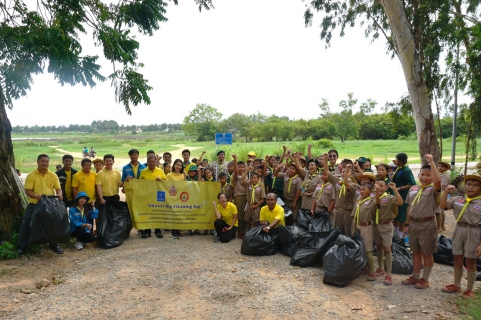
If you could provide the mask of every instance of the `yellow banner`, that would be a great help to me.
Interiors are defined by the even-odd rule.
[[[219,183],[203,182],[169,181],[141,180],[134,179],[125,183],[124,188],[128,205],[131,215],[133,223],[133,227],[137,229],[148,229],[159,228],[185,230],[202,229],[214,229],[213,223],[215,219],[215,213],[213,207],[212,202],[217,200],[217,196],[220,191]]]

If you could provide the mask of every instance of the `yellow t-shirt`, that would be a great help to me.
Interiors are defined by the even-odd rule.
[[[26,178],[24,186],[26,190],[32,190],[34,193],[44,195],[51,196],[55,195],[55,190],[61,189],[59,179],[57,175],[52,171],[48,169],[44,176],[36,169],[28,174]],[[35,204],[39,201],[34,198],[29,198],[29,203]]]
[[[233,203],[229,202],[227,202],[227,206],[225,209],[221,204],[217,204],[217,209],[221,215],[223,220],[230,226],[232,224],[233,216],[237,214],[238,213],[237,208]],[[234,225],[236,227],[238,227],[238,221],[237,219]]]
[[[138,171],[139,165],[135,166],[131,164],[133,173],[134,174],[134,178],[137,178],[138,176]]]
[[[184,181],[185,179],[185,177],[183,173],[179,173],[178,173],[171,172],[166,175],[167,180],[176,181]]]
[[[82,191],[86,193],[90,199],[91,202],[96,200],[96,194],[95,185],[96,181],[97,173],[93,172],[91,172],[87,174],[82,171],[80,171],[75,174],[74,174],[72,182],[72,187],[77,188],[77,193]]]
[[[158,178],[160,178],[164,180],[167,180],[167,178],[163,170],[159,168],[155,168],[153,172],[148,168],[146,168],[141,171],[141,173],[139,179],[154,180],[155,180]]]
[[[66,197],[67,201],[73,201],[72,188],[72,175],[71,177],[72,171],[65,171],[66,176],[65,191],[66,194],[64,196]]]
[[[261,208],[260,213],[260,221],[266,221],[270,224],[271,223],[275,220],[280,220],[276,227],[276,228],[281,225],[285,227],[285,219],[284,215],[285,215],[284,209],[280,206],[276,204],[276,205],[273,211],[269,210],[268,206],[267,205]]]
[[[184,171],[186,173],[188,173],[190,169],[191,166],[195,165],[195,163],[191,162],[189,164],[185,165],[185,164],[183,161]]]
[[[121,174],[117,170],[113,170],[109,171],[104,168],[104,169],[97,173],[95,185],[102,185],[102,196],[113,196],[119,194],[119,185],[121,181]]]

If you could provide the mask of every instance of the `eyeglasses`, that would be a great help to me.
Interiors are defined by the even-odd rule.
[[[334,154],[332,155],[327,156],[330,158],[337,158],[337,155]]]

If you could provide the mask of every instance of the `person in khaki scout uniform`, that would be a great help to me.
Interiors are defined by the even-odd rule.
[[[392,254],[391,249],[393,233],[393,224],[392,222],[397,212],[397,206],[402,205],[403,204],[403,200],[396,188],[396,183],[390,182],[387,186],[384,179],[376,181],[374,188],[380,200],[379,208],[376,211],[374,222],[374,242],[377,248],[378,268],[375,272],[377,276],[385,275],[384,284],[387,285],[392,285]],[[387,192],[388,186],[394,192],[396,196],[389,195]],[[386,261],[386,270],[384,270],[384,256]]]
[[[373,187],[370,183],[365,183],[360,186],[360,196],[351,214],[353,219],[351,234],[352,236],[355,230],[358,230],[363,241],[364,247],[366,253],[368,273],[367,281],[372,281],[376,280],[377,276],[374,272],[374,260],[372,252],[373,250],[373,229],[372,218],[374,217],[379,204],[379,196],[376,192],[374,200],[371,195]],[[346,186],[349,186],[350,182],[347,175],[343,176]]]
[[[312,159],[308,163],[308,173],[305,177],[303,182],[301,191],[300,195],[302,200],[301,204],[301,208],[304,210],[310,211],[312,206],[315,199],[313,196],[317,186],[322,182],[320,176],[318,172],[319,166],[319,161]]]
[[[335,202],[333,216],[334,214],[334,219],[333,228],[337,227],[340,229],[340,233],[347,236],[351,236],[351,224],[352,220],[351,215],[355,202],[356,190],[360,187],[351,181],[349,187],[345,185],[344,180],[341,180],[328,171],[328,167],[327,154],[324,154],[324,171],[328,176],[328,180],[334,187],[334,193]],[[350,179],[352,172],[352,165],[348,164],[340,176],[346,176],[347,179]]]
[[[250,181],[250,185],[248,187],[246,195],[247,207],[244,218],[246,222],[248,230],[251,227],[256,227],[259,221],[260,217],[260,208],[264,202],[266,197],[264,185],[260,182],[257,173],[251,173]]]
[[[447,186],[440,200],[440,207],[446,209],[452,209],[457,222],[453,235],[454,274],[454,283],[442,288],[442,291],[449,293],[456,293],[461,291],[461,281],[463,274],[463,261],[466,257],[467,275],[467,288],[463,295],[465,297],[473,298],[474,294],[473,289],[477,274],[476,265],[476,259],[481,256],[481,176],[477,174],[464,176],[466,195],[452,197],[447,201],[447,195],[456,188],[452,185]]]
[[[228,180],[228,176],[226,173],[222,172],[218,174],[218,181],[220,189],[220,193],[224,193],[226,195],[227,199],[228,202],[232,201],[234,190],[233,186],[227,182]]]
[[[298,217],[298,212],[301,204],[299,200],[300,194],[302,187],[302,180],[299,176],[297,167],[292,163],[287,165],[287,173],[283,173],[279,172],[285,166],[282,164],[278,165],[274,172],[274,177],[277,179],[283,179],[284,181],[283,187],[284,201],[286,206],[291,209],[292,213],[287,219],[286,224],[289,226],[294,224]]]
[[[449,163],[445,162],[439,162],[438,167],[438,171],[440,172],[441,182],[441,190],[444,191],[446,187],[450,184],[450,176],[448,172],[447,171],[451,170],[451,166]],[[438,206],[435,211],[436,217],[437,227],[438,233],[446,230],[444,223],[445,223],[445,214],[443,209]]]
[[[429,287],[429,277],[433,267],[434,263],[433,253],[437,252],[438,240],[434,211],[437,205],[437,201],[441,187],[441,179],[432,155],[428,154],[424,157],[430,164],[422,166],[418,176],[421,185],[412,186],[409,191],[406,201],[409,206],[407,212],[406,228],[404,232],[409,232],[409,240],[410,248],[413,253],[413,275],[409,278],[402,281],[402,285],[413,285],[418,289],[425,289]],[[423,275],[420,279],[421,266],[424,264]]]
[[[333,185],[329,182],[327,173],[323,171],[320,176],[322,183],[318,184],[314,193],[313,196],[317,201],[313,201],[311,208],[311,214],[313,217],[315,212],[327,212],[332,223],[334,220],[332,214],[334,207],[335,200],[334,199],[335,192],[333,192]]]
[[[244,220],[245,215],[246,199],[246,195],[248,183],[248,180],[246,179],[247,171],[245,167],[245,163],[241,161],[237,161],[237,155],[233,154],[234,170],[232,176],[232,182],[234,189],[234,195],[233,197],[235,206],[236,206],[238,214],[238,233],[237,238],[243,239],[245,235],[246,229],[246,223]]]

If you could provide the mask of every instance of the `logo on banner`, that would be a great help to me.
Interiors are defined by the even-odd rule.
[[[189,194],[186,192],[182,192],[180,195],[180,200],[183,202],[185,202],[189,200]]]
[[[165,195],[166,195],[165,191],[157,191],[157,201],[160,202],[165,202],[166,198],[165,200]]]
[[[169,190],[170,197],[171,196],[175,196],[177,194],[177,190],[175,186],[173,184]]]

